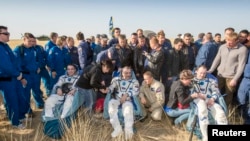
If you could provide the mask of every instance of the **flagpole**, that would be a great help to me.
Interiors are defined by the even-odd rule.
[[[113,17],[111,15],[109,22],[109,33],[112,38],[113,38]]]

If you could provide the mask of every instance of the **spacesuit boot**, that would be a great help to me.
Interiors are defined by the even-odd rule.
[[[118,125],[115,125],[115,127],[112,125],[114,129],[114,130],[111,134],[111,135],[113,138],[118,136],[122,134],[122,132],[123,132],[120,124],[116,124]]]

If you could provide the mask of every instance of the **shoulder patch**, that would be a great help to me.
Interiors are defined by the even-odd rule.
[[[160,87],[156,89],[156,92],[161,92],[162,90]]]

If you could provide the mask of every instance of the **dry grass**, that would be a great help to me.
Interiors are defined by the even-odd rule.
[[[124,141],[125,139],[124,135],[119,136],[116,138],[111,138],[111,133],[113,130],[108,120],[100,118],[90,117],[85,114],[84,110],[80,109],[77,114],[77,118],[72,122],[72,127],[66,130],[65,134],[60,141]],[[135,125],[136,132],[131,140],[134,141],[187,141],[189,137],[190,133],[188,131],[172,128],[171,124],[171,120],[164,114],[162,121],[154,121],[150,119],[152,118],[148,118],[143,122],[136,122]],[[27,129],[21,130],[14,129],[11,127],[9,122],[5,119],[0,120],[0,140],[3,141],[55,141],[55,139],[52,139],[43,134],[43,125],[40,119],[41,114],[41,110],[34,110],[36,116],[30,121],[26,121],[25,124],[27,127]],[[230,109],[229,113],[231,113],[228,118],[231,124],[242,124],[242,118],[237,115],[234,109]],[[197,137],[193,135],[193,141],[198,141]],[[31,107],[34,108],[34,106]]]

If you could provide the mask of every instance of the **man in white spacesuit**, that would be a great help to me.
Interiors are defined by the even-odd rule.
[[[226,107],[223,107],[219,103],[215,103],[217,99],[217,102],[221,94],[220,93],[217,82],[215,80],[206,77],[207,68],[203,65],[202,65],[197,68],[195,77],[193,80],[193,86],[194,86],[192,91],[193,93],[197,93],[199,95],[198,98],[194,99],[194,103],[195,103],[198,109],[198,116],[200,128],[202,136],[202,141],[206,141],[208,140],[207,133],[207,127],[209,123],[208,114],[209,110],[217,125],[224,125],[228,124],[227,118],[224,110],[222,109]]]
[[[122,133],[123,131],[118,116],[118,108],[122,108],[122,114],[124,118],[124,124],[125,138],[128,139],[132,138],[133,134],[134,115],[133,110],[133,105],[131,99],[132,96],[140,94],[139,93],[139,83],[137,79],[132,77],[132,71],[131,67],[127,66],[123,67],[121,72],[121,76],[115,77],[112,79],[111,84],[109,88],[111,94],[112,93],[113,94],[113,98],[109,101],[108,107],[108,111],[110,118],[110,122],[114,130],[111,135],[112,137],[116,137]]]
[[[69,64],[67,67],[67,73],[64,75],[60,76],[59,80],[58,81],[54,86],[52,92],[52,94],[46,99],[45,104],[45,116],[48,117],[54,117],[54,115],[52,111],[51,111],[55,105],[62,104],[63,102],[63,109],[60,117],[63,118],[65,118],[66,117],[68,112],[69,112],[72,105],[73,100],[75,91],[76,91],[75,84],[79,77],[78,71],[77,70],[77,66],[73,64]],[[57,89],[59,87],[61,88],[64,84],[66,89],[67,87],[66,83],[67,84],[68,82],[68,87],[70,91],[66,90],[67,91],[63,91],[64,94],[58,94]],[[67,95],[64,95],[65,93]],[[63,90],[65,90],[64,88]],[[69,85],[70,84],[72,85]]]

